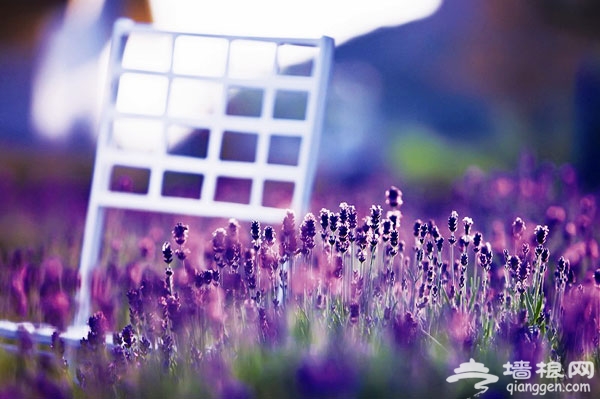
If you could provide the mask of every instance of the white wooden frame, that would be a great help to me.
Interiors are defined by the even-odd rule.
[[[90,292],[91,273],[98,260],[103,238],[105,209],[112,208],[177,213],[195,216],[234,217],[243,220],[255,219],[267,222],[281,221],[286,210],[264,204],[265,182],[271,180],[293,185],[290,208],[302,213],[307,210],[316,167],[317,154],[333,52],[333,39],[326,37],[314,39],[255,38],[236,36],[221,36],[161,31],[155,30],[151,25],[137,24],[130,20],[121,19],[114,26],[107,83],[107,92],[99,132],[92,185],[86,220],[80,264],[81,288],[77,297],[78,305],[75,326],[85,325],[90,314],[91,305]],[[183,37],[225,40],[227,45],[224,73],[220,76],[203,76],[174,70],[176,41]],[[221,86],[223,91],[220,102],[209,116],[195,115],[189,116],[173,115],[171,104],[173,90],[173,82],[180,78],[187,86],[207,82]],[[230,69],[232,43],[264,43],[276,49],[271,71],[265,76],[256,77],[232,76]],[[156,77],[167,83],[164,104],[149,112],[135,105],[120,107],[120,85],[125,76],[142,77],[151,81]],[[124,62],[125,47],[131,35],[159,35],[162,43],[169,42],[170,60],[157,68],[155,63],[148,69],[133,67]],[[150,153],[120,148],[113,135],[115,123],[122,120],[159,126],[162,133],[157,145]],[[167,132],[172,125],[209,129],[208,147],[205,158],[169,154]],[[238,132],[251,132],[256,141],[256,152],[253,162],[222,159],[222,140],[227,131]],[[297,46],[315,50],[310,74],[284,74],[277,57],[282,46]],[[110,185],[115,166],[140,169],[150,174],[145,193],[118,192]],[[233,115],[227,112],[229,88],[257,90],[261,93],[261,106],[259,115]],[[190,174],[201,178],[200,198],[187,198],[165,195],[165,172]],[[222,178],[244,179],[251,184],[248,203],[236,203],[215,199],[218,181]],[[298,143],[296,164],[273,164],[268,161],[270,140],[274,135],[281,137],[295,137]],[[300,98],[306,98],[303,118],[278,117],[275,113],[277,95],[287,93],[300,93]]]

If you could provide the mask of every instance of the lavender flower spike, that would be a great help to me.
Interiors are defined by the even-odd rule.
[[[534,231],[535,238],[538,244],[540,245],[544,245],[547,239],[549,233],[549,229],[548,226],[545,226],[537,225]]]
[[[173,228],[172,233],[174,239],[177,244],[181,246],[182,245],[186,242],[188,235],[189,226],[181,223],[177,223],[175,227]]]
[[[402,195],[402,191],[396,187],[395,186],[391,186],[386,192],[386,202],[390,207],[395,208],[400,206],[403,204]]]
[[[172,262],[173,258],[173,252],[171,248],[171,246],[169,242],[164,242],[162,247],[163,259],[165,263],[169,264]]]

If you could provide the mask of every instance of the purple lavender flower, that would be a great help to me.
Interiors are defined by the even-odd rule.
[[[134,344],[136,340],[134,331],[133,326],[130,324],[123,328],[121,334],[123,341],[123,343],[126,348],[131,348]]]
[[[244,253],[244,271],[247,276],[250,276],[254,274],[255,270],[255,253],[253,249],[247,249]]]
[[[289,259],[295,254],[297,247],[297,236],[295,222],[295,215],[293,211],[287,210],[283,221],[281,233],[280,244],[282,247],[282,251],[285,256]]]
[[[346,209],[347,215],[347,224],[350,230],[354,230],[357,226],[357,214],[356,209],[354,205],[347,205],[345,209]]]
[[[378,234],[379,229],[382,216],[382,210],[381,206],[377,205],[373,205],[370,210],[370,214],[369,225],[372,231]]]
[[[226,239],[227,231],[223,228],[218,228],[213,232],[213,236],[212,241],[213,251],[215,254],[219,254],[224,252],[226,248]]]
[[[170,264],[173,260],[173,252],[171,248],[171,246],[169,242],[164,242],[162,247],[163,259],[166,264]]]
[[[449,230],[453,235],[457,230],[458,226],[458,222],[459,216],[458,214],[454,209],[448,219],[448,226]]]
[[[519,270],[521,262],[519,258],[519,257],[513,255],[508,258],[507,265],[511,272],[511,275],[516,276]]]
[[[469,217],[464,217],[463,219],[464,231],[465,235],[470,235],[470,231],[473,224],[473,220]]]
[[[392,186],[387,190],[386,191],[386,202],[390,207],[395,208],[401,206],[403,203],[401,190],[394,186]]]
[[[216,269],[212,271],[212,282],[214,286],[217,286],[219,284],[220,278],[220,273],[218,269]]]
[[[230,219],[225,237],[225,249],[224,254],[226,264],[233,270],[237,270],[239,266],[240,259],[241,253],[241,244],[239,238],[239,222],[235,219]]]
[[[480,232],[476,232],[473,237],[474,252],[478,252],[480,249],[480,248],[482,241],[482,235]]]
[[[356,324],[358,321],[359,316],[360,312],[359,304],[355,302],[352,302],[349,307],[350,311],[349,319],[352,324]]]
[[[90,317],[88,323],[90,330],[88,333],[87,338],[83,338],[81,341],[82,347],[88,347],[93,350],[96,350],[97,348],[105,346],[105,335],[107,331],[107,320],[102,312],[97,312],[92,316]]]
[[[469,245],[471,241],[471,237],[468,235],[462,235],[459,240],[459,248],[461,252],[466,252]]]
[[[203,272],[203,282],[208,285],[212,282],[213,278],[213,270],[207,270]]]
[[[260,222],[256,221],[252,221],[251,226],[250,233],[251,231],[252,244],[255,251],[259,251],[261,243],[261,238],[260,234],[261,230]]]
[[[338,239],[335,244],[336,244],[336,251],[343,254],[344,253],[348,250],[350,242],[349,242],[348,238],[348,234],[349,234],[347,225],[340,225],[338,230]]]
[[[173,229],[172,232],[173,237],[176,243],[181,246],[184,245],[188,237],[188,234],[189,226],[181,223],[177,223]]]
[[[390,235],[393,228],[392,222],[388,219],[384,219],[382,223],[382,240],[386,243],[389,239]]]
[[[276,236],[275,232],[272,226],[266,226],[263,233],[263,238],[266,245],[270,247],[274,244]]]
[[[549,232],[549,228],[546,226],[537,225],[535,229],[534,230],[534,234],[536,241],[539,245],[544,245],[548,236]]]
[[[307,213],[301,225],[300,231],[301,231],[300,237],[302,242],[302,253],[307,254],[314,248],[315,244],[314,238],[316,234],[316,219],[312,213]]]
[[[442,237],[440,237],[435,241],[438,252],[441,252],[443,248],[444,238]]]
[[[224,256],[227,248],[227,231],[223,228],[217,228],[213,233],[212,244],[212,248],[213,258],[216,264],[220,268],[226,267],[226,260]]]
[[[526,230],[526,226],[524,221],[519,217],[516,217],[512,225],[512,233],[514,238],[520,238],[525,230]]]
[[[393,230],[390,235],[390,245],[394,248],[398,248],[400,247],[399,234],[397,230]],[[404,244],[402,241],[402,251],[399,252],[402,252],[403,250]]]
[[[546,264],[549,260],[550,252],[548,248],[546,247],[545,246],[542,250],[540,257],[542,263]]]
[[[422,223],[420,227],[419,236],[422,243],[428,233],[429,229],[428,225],[426,223]]]
[[[319,214],[321,230],[321,236],[323,240],[325,240],[329,225],[329,217],[330,211],[324,208],[322,208]]]
[[[130,323],[134,326],[139,326],[143,312],[143,302],[141,298],[140,289],[132,289],[128,291],[127,295],[129,306],[130,319]]]

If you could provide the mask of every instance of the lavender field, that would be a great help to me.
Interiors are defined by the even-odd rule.
[[[297,215],[290,211],[280,224],[173,216],[114,211],[108,217],[102,262],[92,278],[93,315],[89,320],[90,332],[77,348],[69,348],[55,335],[51,346],[35,344],[24,331],[17,342],[6,340],[0,352],[0,397],[89,398],[205,397],[226,398],[403,398],[530,397],[534,395],[562,398],[597,397],[600,393],[600,282],[597,197],[580,191],[574,168],[536,163],[526,157],[513,173],[485,173],[471,169],[454,183],[451,196],[438,199],[414,183],[404,185],[382,175],[350,185],[317,182],[310,213]],[[19,191],[32,201],[15,201],[16,196],[6,195],[0,200],[17,214],[2,218],[0,318],[52,324],[59,333],[73,321],[78,283],[77,269],[86,198],[79,181],[39,183],[24,189],[15,176],[4,176],[3,193]],[[466,376],[459,365],[481,363]],[[112,344],[106,344],[105,335],[112,336]]]

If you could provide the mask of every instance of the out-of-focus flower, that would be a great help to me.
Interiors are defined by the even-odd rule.
[[[175,225],[175,226],[172,231],[172,234],[174,239],[177,244],[181,246],[184,245],[188,237],[189,226],[180,222]]]
[[[395,208],[400,206],[403,204],[402,195],[402,191],[396,187],[395,186],[391,186],[387,191],[386,189],[386,202],[390,207]]]

